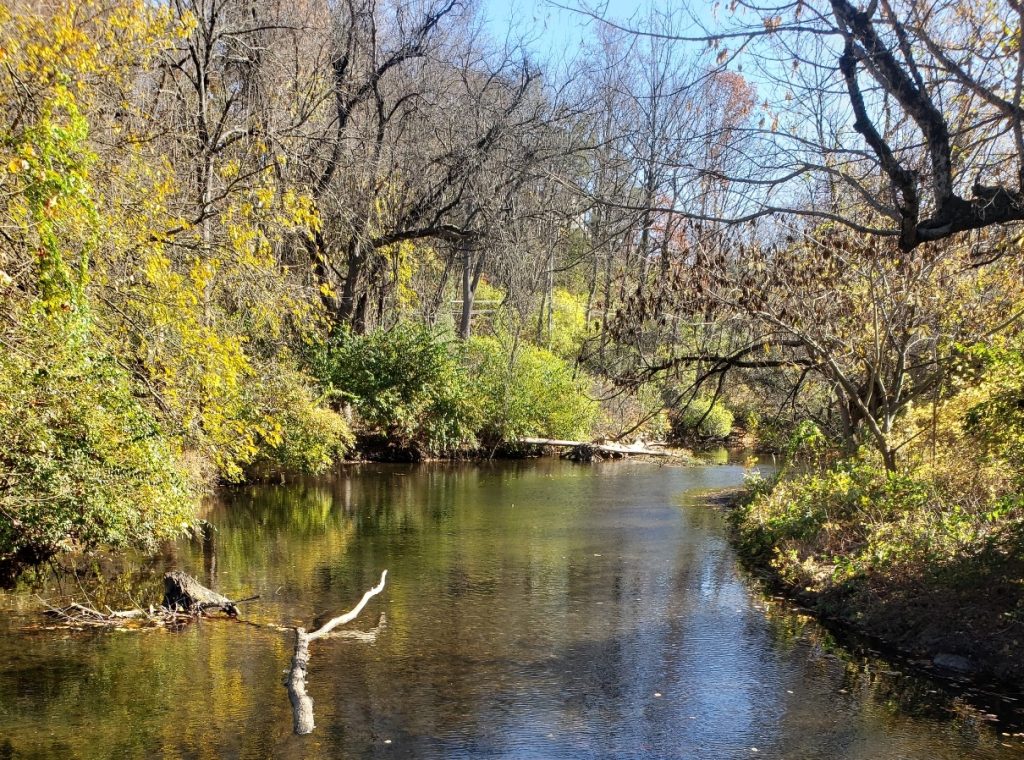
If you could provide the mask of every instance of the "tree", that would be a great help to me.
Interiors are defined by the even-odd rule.
[[[101,100],[103,89],[153,53],[149,40],[163,38],[174,25],[167,13],[139,3],[111,9],[91,4],[79,9],[0,9],[3,70],[0,78],[0,142],[3,158],[0,174],[0,414],[0,582],[7,584],[26,566],[47,561],[60,551],[104,545],[151,547],[156,540],[179,534],[191,521],[194,492],[185,471],[181,446],[169,436],[146,399],[137,395],[133,377],[106,341],[106,326],[95,299],[106,253],[127,227],[125,220],[108,212],[103,191],[96,186],[97,157],[92,149],[88,116]]]
[[[740,2],[730,5],[731,19],[714,30],[695,22],[697,33],[680,31],[678,13],[666,24],[624,24],[590,13],[604,25],[653,45],[676,46],[696,56],[720,95],[729,79],[741,84],[718,119],[689,119],[682,152],[658,159],[662,171],[689,170],[705,204],[662,192],[652,207],[675,251],[663,276],[627,295],[608,334],[620,352],[619,379],[631,384],[661,372],[686,370],[682,395],[692,399],[710,379],[718,397],[733,369],[781,379],[784,397],[794,404],[815,377],[816,396],[834,400],[813,413],[851,446],[871,441],[891,468],[901,444],[896,422],[912,403],[938,397],[963,344],[1015,329],[1014,263],[1001,265],[985,276],[973,270],[1017,250],[1009,241],[1013,222],[1022,219],[1020,115],[1021,63],[1019,9],[1014,6],[970,8],[949,4],[871,2],[862,11],[843,0],[824,3],[769,7]],[[934,294],[937,282],[956,288],[964,303],[941,305]],[[639,213],[652,212],[649,194],[616,202]],[[974,237],[937,246],[937,242],[973,229]],[[949,320],[958,308],[978,321]],[[699,88],[691,85],[686,95],[693,101]],[[841,235],[834,222],[853,232]]]
[[[329,59],[331,112],[318,115],[319,135],[308,143],[301,165],[312,170],[308,178],[324,225],[310,240],[309,250],[334,322],[363,331],[376,324],[390,324],[399,316],[387,311],[397,285],[398,258],[409,244],[441,253],[447,259],[445,270],[469,267],[468,286],[480,278],[472,273],[483,267],[484,243],[506,219],[505,211],[536,172],[551,115],[537,69],[517,46],[495,47],[481,37],[472,11],[455,2],[367,3],[352,1],[335,8],[335,32]],[[464,300],[472,308],[472,286]]]
[[[1024,58],[1020,40],[1023,7],[1014,0],[985,5],[913,0],[874,0],[861,10],[847,0],[771,5],[733,2],[730,20],[714,30],[696,22],[697,32],[683,33],[626,25],[604,18],[612,26],[685,44],[706,44],[717,67],[745,71],[763,98],[761,125],[749,129],[748,147],[743,152],[745,168],[730,173],[709,170],[735,183],[734,195],[745,207],[726,215],[690,214],[695,218],[735,223],[781,212],[839,221],[858,230],[896,239],[902,252],[966,231],[1009,224],[1024,220],[1024,143],[1022,97]]]
[[[928,250],[928,256],[897,258],[890,242],[825,225],[772,247],[750,242],[737,245],[728,258],[699,264],[696,259],[678,265],[661,295],[630,301],[623,319],[630,330],[642,330],[655,299],[678,318],[705,324],[710,313],[714,324],[691,353],[675,350],[665,361],[639,356],[635,361],[641,375],[688,367],[694,374],[683,390],[694,398],[710,383],[718,397],[730,372],[771,369],[784,375],[789,400],[793,401],[813,383],[823,388],[830,403],[811,414],[823,428],[834,433],[850,451],[865,443],[879,450],[887,467],[895,470],[898,452],[916,432],[907,433],[898,423],[906,411],[916,404],[936,402],[964,359],[965,348],[1000,334],[1017,334],[1022,297],[1021,269],[1016,257],[1000,260],[983,269],[973,266],[969,247],[948,245]]]

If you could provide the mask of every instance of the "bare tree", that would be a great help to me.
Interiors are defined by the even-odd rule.
[[[352,0],[336,10],[334,48],[330,61],[333,110],[321,121],[321,131],[310,143],[302,164],[315,169],[310,181],[324,224],[310,244],[310,254],[325,287],[327,305],[337,323],[349,323],[359,330],[389,321],[388,304],[396,285],[397,258],[412,244],[446,258],[445,271],[464,269],[464,308],[472,311],[472,296],[489,251],[485,241],[507,217],[518,193],[537,174],[552,117],[538,71],[517,45],[494,47],[483,38],[473,11],[456,2],[362,3]]]
[[[732,2],[729,19],[713,28],[698,20],[688,33],[667,32],[634,23],[623,23],[583,10],[616,28],[685,45],[703,45],[716,66],[744,72],[764,98],[761,125],[751,128],[744,168],[722,175],[735,183],[733,192],[743,208],[726,215],[692,214],[695,218],[736,223],[781,212],[839,221],[859,231],[896,238],[902,251],[965,231],[1024,220],[1024,144],[1021,103],[1024,56],[1018,37],[1023,7],[1014,0],[985,5],[971,3],[873,0],[860,9],[847,0],[801,2],[773,5]]]

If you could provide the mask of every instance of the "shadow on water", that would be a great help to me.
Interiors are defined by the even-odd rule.
[[[347,609],[388,568],[390,585],[355,626],[369,629],[385,611],[388,623],[374,644],[341,640],[316,642],[307,684],[315,703],[317,729],[310,737],[292,737],[290,708],[281,681],[292,639],[282,631],[209,620],[178,633],[42,630],[33,597],[23,593],[0,598],[0,756],[63,757],[416,757],[999,758],[1020,756],[1021,739],[1003,736],[960,696],[859,650],[840,646],[824,628],[786,604],[761,595],[737,567],[720,512],[701,506],[699,494],[740,483],[744,468],[727,462],[690,468],[623,462],[590,467],[552,461],[438,466],[360,466],[329,480],[247,487],[230,492],[207,515],[215,530],[204,540],[178,543],[157,557],[124,561],[82,581],[82,590],[105,599],[145,596],[167,567],[185,568],[227,595],[262,594],[245,614],[253,622],[306,626]]]

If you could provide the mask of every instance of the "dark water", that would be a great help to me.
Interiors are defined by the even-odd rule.
[[[308,625],[346,611],[387,567],[390,584],[352,627],[365,631],[387,616],[375,642],[335,638],[314,643],[308,686],[315,703],[317,729],[310,737],[295,737],[282,676],[292,652],[290,633],[224,620],[204,621],[179,632],[39,630],[38,602],[27,594],[0,596],[0,760],[7,757],[324,758],[348,757],[655,758],[1020,758],[1024,745],[938,685],[836,646],[818,624],[759,594],[736,566],[719,512],[700,505],[700,491],[739,484],[744,472],[738,465],[682,468],[633,463],[580,466],[546,461],[490,466],[360,467],[330,482],[252,488],[229,495],[208,517],[218,530],[212,542],[181,543],[155,558],[127,564],[104,588],[64,581],[64,593],[96,595],[95,604],[155,595],[162,571],[180,566],[229,596],[262,595],[243,615],[257,624]]]

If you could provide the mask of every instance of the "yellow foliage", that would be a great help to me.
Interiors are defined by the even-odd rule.
[[[253,390],[256,377],[274,374],[276,344],[290,326],[315,324],[319,300],[308,296],[300,279],[284,276],[277,254],[288,235],[304,235],[320,226],[313,199],[295,188],[282,188],[269,167],[253,171],[244,153],[219,155],[211,171],[228,183],[238,181],[237,188],[218,202],[215,217],[197,225],[190,191],[193,167],[165,152],[170,145],[152,140],[143,104],[133,104],[130,90],[139,72],[193,29],[193,18],[174,18],[170,6],[130,0],[112,5],[85,0],[42,10],[0,10],[0,48],[8,74],[0,74],[0,100],[23,107],[34,119],[22,119],[13,108],[11,125],[0,124],[0,231],[21,243],[18,255],[35,259],[40,305],[59,316],[88,314],[94,338],[133,371],[186,448],[202,451],[224,477],[238,478],[263,446],[279,446],[286,430],[279,404]],[[0,267],[4,272],[27,271],[0,252]],[[94,144],[90,136],[105,129],[113,138]],[[115,109],[125,117],[104,122]]]

